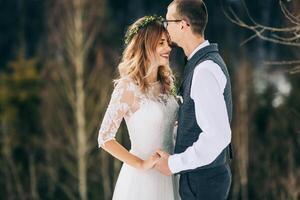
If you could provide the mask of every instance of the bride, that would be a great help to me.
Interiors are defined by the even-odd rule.
[[[123,53],[122,60],[118,67],[120,75],[119,79],[115,81],[115,87],[113,92],[99,131],[98,140],[99,146],[112,155],[123,162],[122,167],[115,188],[113,196],[113,200],[169,200],[178,199],[178,193],[174,177],[165,176],[161,174],[153,168],[159,159],[159,155],[154,153],[158,149],[163,149],[171,154],[173,150],[173,132],[177,115],[178,105],[171,91],[173,87],[173,76],[169,66],[170,42],[169,36],[166,30],[163,26],[161,17],[151,16],[145,16],[134,23],[130,26],[125,36],[125,41],[126,47]],[[131,142],[131,150],[129,151],[115,140],[115,135],[123,118],[125,119]]]

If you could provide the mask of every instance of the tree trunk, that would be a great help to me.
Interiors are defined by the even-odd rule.
[[[37,190],[37,182],[36,169],[35,164],[34,155],[31,154],[29,158],[30,159],[29,162],[30,178],[31,194],[31,196],[33,200],[38,200],[39,198]]]
[[[71,49],[75,53],[73,54],[75,73],[75,95],[76,93],[75,102],[75,115],[77,131],[77,146],[78,144],[77,150],[78,166],[79,188],[80,196],[82,200],[87,200],[87,169],[86,164],[87,160],[86,155],[87,150],[86,137],[86,132],[85,127],[86,129],[85,112],[85,103],[84,80],[84,64],[85,58],[84,60],[83,31],[83,23],[82,16],[83,18],[82,7],[82,1],[78,0],[74,2],[75,13],[74,14],[74,41],[73,39],[75,49]]]
[[[17,168],[12,156],[11,143],[13,141],[12,138],[9,138],[9,131],[6,130],[10,129],[7,127],[9,126],[8,123],[9,123],[6,117],[5,115],[2,122],[3,128],[3,148],[2,146],[3,156],[4,160],[7,161],[7,176],[12,176],[11,181],[13,187],[13,182],[15,182],[15,186],[17,194],[17,195],[21,200],[25,200],[25,195],[23,187]],[[9,195],[15,196],[14,195],[13,193],[12,193],[7,195]]]
[[[8,164],[9,163],[5,163],[5,166],[1,167],[1,170],[3,170],[3,174],[5,175],[5,179],[6,185],[5,183],[6,189],[6,195],[9,200],[11,199],[15,199],[15,196],[13,188],[13,182],[12,177],[10,172],[10,168]],[[6,155],[11,153],[10,152],[9,146],[10,146],[7,141],[7,123],[5,119],[5,117],[3,117],[1,121],[1,130],[2,135],[1,139],[2,139],[4,144],[3,145],[1,148],[2,153],[3,151],[4,157],[3,159],[6,159]],[[1,83],[2,85],[2,82]]]
[[[104,151],[101,151],[101,172],[102,176],[103,192],[104,200],[108,200],[112,198],[111,181],[110,175],[109,172],[109,160],[108,153]]]
[[[237,95],[235,99],[235,119],[233,127],[233,131],[234,135],[233,138],[235,163],[234,168],[235,174],[233,184],[233,199],[237,199],[248,200],[248,174],[249,152],[249,114],[248,103],[250,79],[251,75],[251,70],[248,63],[241,63],[240,67],[238,68],[236,74],[234,87]]]

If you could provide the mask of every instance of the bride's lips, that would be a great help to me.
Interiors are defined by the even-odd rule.
[[[166,59],[169,59],[169,55],[171,54],[168,53],[162,53],[164,54],[160,54],[160,56]]]

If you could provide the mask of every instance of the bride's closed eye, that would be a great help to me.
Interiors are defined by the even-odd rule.
[[[165,39],[161,39],[159,43],[159,45],[163,45],[164,44],[166,40]]]
[[[165,45],[167,45],[171,48],[172,48],[172,44],[167,41],[163,39],[164,40],[161,40],[158,44],[159,46],[163,46],[166,44],[164,43],[168,43]]]

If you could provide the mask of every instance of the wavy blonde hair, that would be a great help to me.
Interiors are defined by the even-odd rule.
[[[122,55],[122,59],[118,67],[119,72],[120,76],[115,82],[117,82],[124,77],[128,77],[134,80],[144,93],[146,92],[150,85],[146,78],[151,74],[150,62],[150,58],[154,58],[156,48],[164,33],[166,34],[169,45],[171,43],[168,32],[160,21],[156,20],[151,22],[144,27],[138,30],[136,34],[134,35],[125,48]],[[171,70],[169,66],[162,65],[158,67],[158,79],[162,85],[162,92],[170,95],[174,86],[174,77]],[[142,23],[145,17],[139,19],[130,26],[129,27],[127,32],[131,30],[135,27],[140,23]]]

